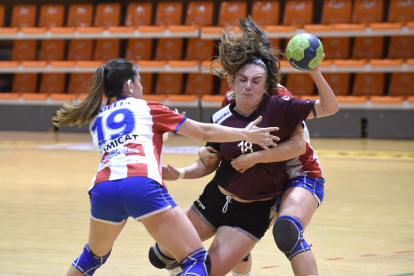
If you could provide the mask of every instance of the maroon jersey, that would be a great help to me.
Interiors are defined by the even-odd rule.
[[[310,142],[310,137],[308,129],[305,122],[302,123],[305,137],[306,145],[306,151],[304,154],[287,161],[285,175],[285,180],[287,181],[296,177],[301,176],[308,176],[316,178],[323,178],[322,168],[319,162],[319,158],[313,149]],[[235,93],[233,89],[227,91],[223,99],[221,107],[224,107],[231,103],[235,102]],[[275,91],[276,95],[286,96],[293,97],[291,93],[282,85],[278,84]]]
[[[283,176],[286,169],[286,162],[264,163],[257,164],[242,174],[235,170],[231,165],[231,160],[236,158],[241,155],[256,151],[263,150],[260,146],[253,144],[248,141],[242,141],[226,143],[209,143],[209,145],[217,149],[221,153],[222,157],[221,163],[214,178],[215,183],[244,200],[255,200],[272,197],[282,194],[283,190],[284,178]],[[262,116],[262,121],[257,125],[260,127],[279,127],[279,131],[272,133],[280,138],[280,142],[288,140],[299,123],[307,118],[314,106],[314,101],[301,100],[284,96],[273,96],[264,100],[256,111],[246,117],[234,111],[235,103],[228,105],[217,112],[212,117],[213,123],[231,127],[242,128],[246,127],[249,123],[255,120],[258,116]]]

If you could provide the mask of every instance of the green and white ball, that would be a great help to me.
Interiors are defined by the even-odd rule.
[[[290,40],[287,46],[286,53],[287,58],[291,65],[296,68],[304,71],[313,69],[319,65],[323,57],[323,46],[320,40],[315,36],[311,34],[306,33],[302,33],[295,36]]]

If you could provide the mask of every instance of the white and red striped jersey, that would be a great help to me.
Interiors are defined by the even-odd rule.
[[[122,179],[133,176],[143,176],[153,179],[161,184],[165,187],[161,174],[161,166],[163,134],[167,132],[176,132],[186,118],[159,103],[128,97],[115,97],[110,99],[106,105],[102,106],[98,114],[90,123],[90,130],[94,144],[98,151],[101,158],[101,162],[97,172],[92,181],[93,185],[97,184],[103,181]]]
[[[308,129],[304,121],[303,123],[302,121],[306,144],[306,152],[302,155],[287,161],[286,166],[285,178],[288,180],[298,176],[308,176],[316,178],[323,178],[322,168],[321,168],[318,157],[311,146],[310,141],[310,137]],[[235,94],[233,89],[228,91],[227,91],[223,99],[221,107],[223,108],[229,104],[235,102]],[[290,97],[294,96],[283,86],[278,83],[276,91],[276,95],[281,95]]]

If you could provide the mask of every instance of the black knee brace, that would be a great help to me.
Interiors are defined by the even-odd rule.
[[[168,257],[163,254],[156,243],[155,245],[150,248],[148,258],[149,256],[149,260],[153,266],[159,269],[166,269],[171,270],[181,265],[174,259]]]

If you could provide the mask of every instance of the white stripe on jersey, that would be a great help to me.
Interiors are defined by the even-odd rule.
[[[228,104],[227,106],[221,109],[215,113],[212,117],[213,123],[216,124],[222,124],[220,123],[229,117],[232,116],[230,109]]]
[[[302,122],[304,127],[303,129],[306,143],[306,147],[311,149],[311,157],[314,161],[304,169],[304,165],[300,159],[300,157],[306,156],[306,153],[303,155],[294,158],[287,161],[286,164],[286,170],[289,176],[289,179],[293,179],[294,177],[301,176],[305,176],[307,175],[307,171],[311,170],[314,172],[318,172],[322,176],[323,172],[319,162],[319,158],[318,157],[311,146],[309,132],[305,122]]]
[[[133,98],[127,98],[118,100],[108,105],[103,105],[99,113],[90,123],[90,131],[93,138],[93,142],[98,151],[101,158],[101,163],[98,170],[92,181],[96,184],[102,181],[122,179],[131,176],[145,176],[154,180],[163,185],[161,173],[161,167],[162,135],[166,132],[171,132],[175,131],[177,127],[185,118],[179,114],[175,114],[172,110],[160,104]],[[99,144],[99,139],[103,141],[103,144]]]

